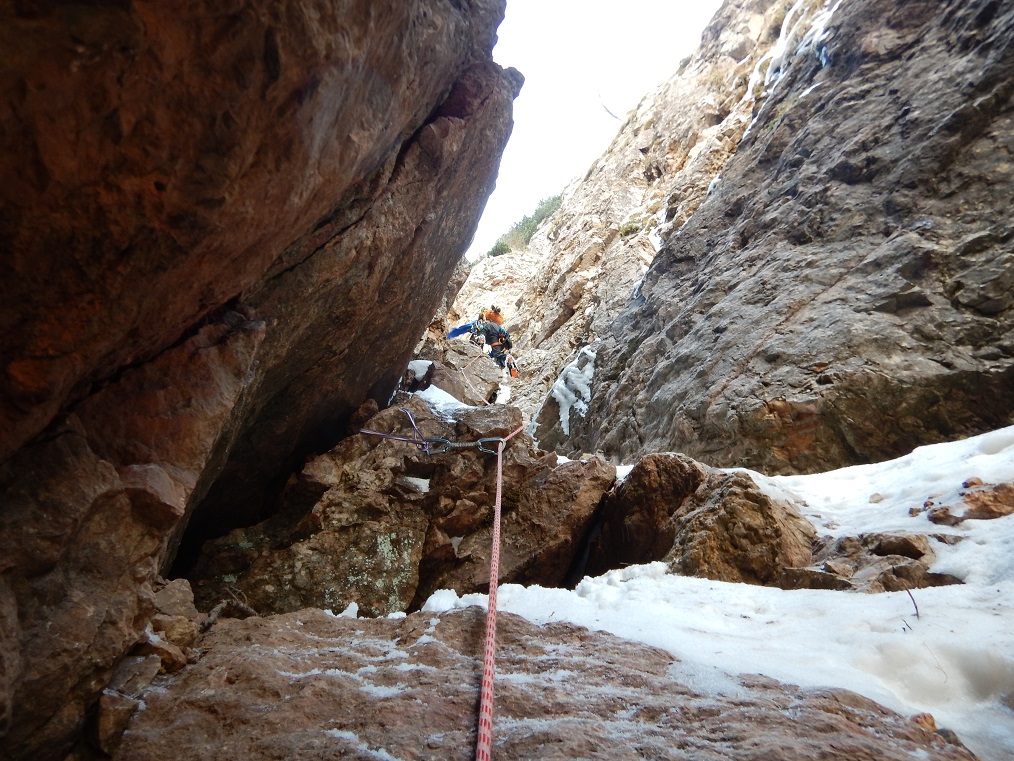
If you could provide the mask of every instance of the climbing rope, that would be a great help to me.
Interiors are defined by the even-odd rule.
[[[411,443],[427,454],[438,454],[471,448],[497,456],[497,471],[490,567],[490,583],[486,619],[476,752],[475,761],[491,761],[493,707],[496,642],[496,606],[500,558],[503,452],[507,442],[523,430],[523,424],[505,437],[487,437],[468,442],[454,442],[438,437],[423,437],[410,410],[402,407],[411,422],[413,433],[411,438],[365,429],[359,432]],[[496,450],[488,447],[495,442]]]
[[[488,598],[483,664],[483,673],[481,686],[476,761],[491,761],[492,731],[496,638],[496,608],[499,568],[502,485],[502,454],[507,441],[522,430],[523,425],[502,439],[497,446],[497,476],[490,570],[490,586]]]
[[[475,388],[469,379],[465,371],[479,358],[488,356],[485,353],[480,351],[480,354],[471,360],[462,368],[459,371],[463,379],[477,399],[479,397],[479,393]],[[485,399],[481,399],[483,405],[489,405],[489,402]]]

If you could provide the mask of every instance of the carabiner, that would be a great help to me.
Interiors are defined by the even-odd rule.
[[[494,442],[498,444],[502,443],[506,445],[506,439],[499,437],[488,437],[486,438],[482,438],[472,442],[479,450],[486,453],[495,455],[499,454],[499,449],[490,449],[484,446],[485,443],[490,443]]]

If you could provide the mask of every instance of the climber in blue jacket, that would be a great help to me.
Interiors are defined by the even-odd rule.
[[[517,367],[512,356],[507,353],[513,346],[508,331],[502,326],[503,318],[500,308],[494,305],[489,310],[481,309],[479,318],[471,323],[464,324],[454,329],[448,334],[448,338],[453,338],[470,332],[470,340],[477,345],[486,344],[490,349],[490,356],[499,367],[509,370],[512,377],[518,377]]]

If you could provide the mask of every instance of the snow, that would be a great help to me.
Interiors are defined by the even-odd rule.
[[[428,360],[414,360],[409,362],[408,369],[413,372],[417,378],[422,378],[429,370],[432,365],[432,361]]]
[[[505,383],[501,383],[499,386],[496,397],[496,404],[507,404],[511,397],[512,393],[511,387]]]
[[[351,618],[357,618],[358,614],[358,604],[355,602],[350,602],[349,605],[336,617]]]
[[[416,396],[426,400],[436,415],[440,417],[446,422],[455,422],[454,413],[459,410],[470,408],[450,394],[435,386],[430,386],[424,390],[416,392]]]
[[[715,695],[737,689],[733,674],[758,673],[801,686],[849,688],[907,716],[930,712],[939,726],[951,729],[984,761],[1014,759],[1014,515],[987,521],[968,520],[952,528],[931,524],[920,509],[927,500],[961,514],[961,482],[975,475],[987,484],[1014,482],[1014,426],[961,441],[922,447],[899,459],[813,475],[778,477],[751,474],[768,493],[793,501],[822,533],[840,536],[879,531],[962,536],[956,545],[933,542],[938,559],[932,571],[960,576],[966,584],[892,593],[868,594],[818,590],[791,591],[671,575],[663,562],[634,566],[583,580],[574,591],[508,584],[499,588],[499,607],[539,623],[566,621],[665,649],[692,667],[698,692]],[[437,590],[422,609],[435,613],[472,605],[487,606],[487,596]]]
[[[413,487],[418,491],[422,493],[428,493],[430,489],[430,479],[406,476],[402,476],[400,480]]]

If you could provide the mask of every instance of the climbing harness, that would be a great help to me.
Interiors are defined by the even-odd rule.
[[[469,442],[455,442],[439,437],[423,437],[410,410],[402,407],[411,422],[413,433],[412,437],[399,436],[361,428],[361,433],[375,435],[385,438],[411,443],[427,454],[439,454],[471,448],[497,456],[497,472],[490,568],[490,582],[486,620],[476,751],[475,761],[491,761],[493,705],[496,643],[496,606],[499,570],[501,535],[501,517],[503,460],[502,455],[507,442],[524,429],[522,425],[504,437],[485,437]],[[492,449],[487,446],[495,443],[496,448]]]

